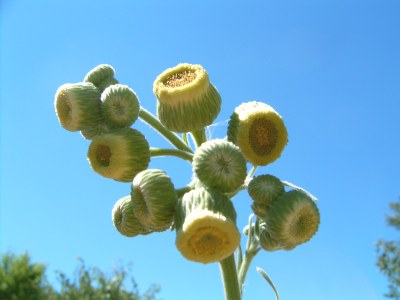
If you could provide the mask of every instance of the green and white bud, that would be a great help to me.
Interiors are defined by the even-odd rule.
[[[137,174],[133,180],[131,197],[134,205],[135,214],[139,221],[147,227],[155,231],[163,231],[171,227],[174,217],[178,197],[173,184],[169,176],[164,171],[155,169],[147,169]]]
[[[97,126],[101,121],[102,116],[101,113],[101,106],[100,93],[94,85],[90,83],[78,83],[72,84],[68,83],[59,87],[56,93],[54,105],[58,119],[63,128],[69,131],[76,131]]]
[[[225,193],[236,191],[243,184],[247,174],[247,170],[246,161],[239,148],[232,143],[221,139],[216,139],[205,142],[196,150],[193,159],[193,170],[199,180],[207,186],[211,188],[217,189]]]
[[[248,161],[255,165],[264,166],[274,161],[280,157],[281,153],[286,145],[288,140],[288,136],[286,128],[282,118],[272,107],[264,103],[252,101],[254,102],[243,103],[236,108],[230,119],[228,126],[228,140],[239,146],[243,154]]]
[[[171,131],[185,133],[199,130],[211,124],[219,114],[221,107],[221,98],[216,88],[210,82],[207,72],[202,66],[184,63],[168,69],[158,76],[153,85],[153,91],[158,100],[157,105],[157,111],[158,117],[163,125]]]
[[[218,262],[232,254],[238,246],[240,241],[240,234],[236,226],[236,212],[230,199],[222,193],[215,190],[209,190],[202,188],[198,188],[187,193],[178,201],[177,210],[175,215],[176,243],[177,248],[186,259],[197,262],[205,263]]]
[[[135,129],[129,128],[123,128],[121,129],[117,129],[105,134],[95,137],[90,144],[88,152],[88,159],[90,164],[94,171],[105,177],[114,179],[118,181],[129,182],[140,172],[147,169],[150,159],[150,152],[149,145],[144,135]]]
[[[271,236],[274,239],[287,249],[291,249],[310,240],[318,230],[320,219],[320,215],[317,207],[314,201],[306,194],[300,191],[293,190],[282,194],[276,202],[271,206],[266,219],[266,225]]]
[[[118,83],[118,82],[114,77],[115,71],[113,67],[107,64],[101,64],[89,71],[85,77],[84,78],[84,82],[90,82],[96,86],[100,92],[103,92],[108,86],[113,85]]]
[[[115,84],[110,86],[105,89],[101,95],[101,99],[103,103],[103,112],[105,123],[111,128],[117,128],[130,127],[137,119],[139,115],[140,106],[139,101],[134,91],[126,85]]]
[[[151,232],[141,224],[134,214],[133,203],[131,200],[131,196],[125,196],[118,200],[115,204],[112,211],[112,217],[113,223],[116,229],[123,235],[129,237],[133,237],[141,234],[144,235],[151,233]]]
[[[264,206],[268,209],[278,197],[284,193],[285,191],[283,183],[276,177],[268,174],[257,176],[252,178],[248,185],[248,193],[253,200],[255,204]]]

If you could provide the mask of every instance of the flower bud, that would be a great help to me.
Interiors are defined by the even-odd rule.
[[[103,134],[108,133],[111,131],[111,128],[104,123],[104,121],[103,121],[97,125],[98,126],[82,129],[80,132],[83,137],[88,140],[92,140],[96,137]]]
[[[276,240],[272,238],[265,225],[266,224],[261,224],[260,226],[259,237],[259,241],[260,245],[264,250],[269,251],[273,251],[277,250],[282,249],[282,248],[279,242]]]
[[[281,116],[270,106],[264,103],[255,101],[241,104],[235,110],[231,116],[228,126],[228,140],[233,142],[242,150],[243,154],[248,161],[255,165],[265,166],[279,158],[288,140],[287,131]]]
[[[314,201],[304,193],[296,190],[292,190],[281,195],[278,200],[274,202],[269,211],[266,220],[267,227],[272,238],[279,242],[282,245],[289,249],[306,242],[318,231],[320,220],[320,215],[317,207]]]
[[[253,200],[255,204],[264,206],[267,210],[277,198],[285,192],[283,183],[276,177],[272,175],[265,174],[258,176],[252,178],[248,185],[248,193]]]
[[[97,126],[101,121],[101,106],[100,93],[94,85],[90,83],[79,83],[71,84],[67,83],[58,88],[55,97],[55,108],[58,119],[63,128],[69,131],[77,131],[83,129]]]
[[[204,263],[208,263],[220,261],[232,254],[239,244],[240,240],[240,234],[236,226],[236,212],[229,198],[222,193],[215,190],[209,190],[202,188],[198,188],[187,193],[178,202],[175,218],[176,238],[176,245],[178,249],[185,258],[192,261]]]
[[[131,128],[123,128],[121,129],[117,129],[105,134],[95,137],[90,144],[88,152],[88,159],[90,164],[94,171],[105,177],[114,179],[118,181],[129,182],[140,172],[146,169],[150,161],[150,154],[149,145],[143,134],[136,130]]]
[[[140,105],[137,97],[134,91],[125,85],[116,84],[110,86],[105,89],[101,95],[101,99],[103,103],[103,113],[106,124],[111,128],[119,128],[128,127],[132,125],[137,119],[139,115]]]
[[[151,232],[142,225],[136,217],[134,213],[133,204],[131,200],[131,196],[125,196],[118,200],[115,204],[112,211],[112,217],[113,223],[116,229],[123,235],[129,237],[133,237],[141,234],[145,235],[151,233]]]
[[[232,192],[238,189],[243,184],[247,174],[246,160],[244,158],[239,148],[232,143],[221,139],[216,139],[205,142],[196,150],[193,159],[193,169],[199,180],[209,187],[217,189],[223,192]]]
[[[170,227],[174,218],[177,200],[177,195],[173,184],[169,176],[164,171],[155,169],[147,169],[137,174],[133,180],[131,197],[134,205],[135,214],[139,221],[147,227],[155,231],[164,231]]]
[[[84,82],[90,82],[96,86],[100,92],[102,92],[109,86],[115,84],[119,83],[118,82],[114,77],[115,72],[112,66],[105,64],[101,64],[94,68],[90,71],[87,74],[84,78]]]
[[[211,124],[219,114],[221,106],[221,98],[217,90],[210,82],[207,73],[203,67],[199,65],[185,64],[179,64],[175,67],[169,68],[157,77],[153,85],[153,91],[158,100],[157,105],[157,111],[158,117],[163,125],[171,131],[180,132],[189,132],[201,129]]]

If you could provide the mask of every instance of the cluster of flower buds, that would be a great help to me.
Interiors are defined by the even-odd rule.
[[[63,128],[70,131],[80,131],[83,137],[91,141],[87,156],[92,169],[102,176],[123,182],[131,182],[131,193],[117,201],[112,211],[112,219],[117,230],[123,235],[131,237],[172,229],[176,231],[176,247],[187,260],[204,263],[217,262],[229,257],[240,245],[240,233],[236,224],[236,211],[231,200],[240,190],[247,189],[253,202],[251,206],[257,218],[253,230],[259,244],[264,250],[291,249],[309,240],[319,228],[319,213],[314,200],[304,191],[297,189],[285,191],[284,182],[271,175],[263,175],[252,177],[257,166],[265,166],[279,158],[288,140],[288,134],[282,118],[272,107],[264,103],[254,101],[241,104],[234,111],[229,120],[226,138],[206,140],[205,128],[213,123],[221,109],[221,97],[202,65],[180,64],[165,71],[156,78],[152,89],[157,99],[157,118],[141,107],[135,92],[126,85],[119,84],[114,77],[114,69],[108,65],[100,65],[89,72],[80,83],[62,85],[56,92],[55,101],[56,114]],[[174,155],[190,161],[193,173],[186,188],[176,189],[170,177],[161,169],[147,169],[152,156]],[[151,148],[145,135],[131,127],[139,117],[174,145],[174,149]],[[195,150],[189,145],[187,134],[191,135],[195,143]],[[248,164],[254,165],[248,173]]]

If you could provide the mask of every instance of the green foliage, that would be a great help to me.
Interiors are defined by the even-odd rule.
[[[394,299],[400,299],[400,240],[393,240],[389,241],[379,240],[377,244],[377,249],[378,255],[377,264],[381,271],[387,276],[389,283],[389,292],[385,294],[386,297]],[[400,230],[400,199],[398,202],[390,203],[390,208],[394,211],[394,215],[388,216],[386,220],[388,225]]]
[[[38,263],[31,263],[28,253],[19,256],[9,253],[2,256],[0,264],[0,299],[17,300],[23,299],[26,300],[31,300],[48,299],[48,295],[52,293],[51,288],[46,282],[45,273],[46,266]]]
[[[72,279],[68,277],[65,273],[58,272],[58,279],[61,286],[57,289],[50,285],[46,277],[46,265],[31,262],[28,254],[17,256],[13,254],[4,254],[0,266],[0,299],[15,300],[123,300],[156,300],[156,295],[159,291],[159,286],[151,286],[144,295],[140,295],[135,280],[130,274],[130,269],[121,266],[117,268],[109,275],[95,267],[87,267],[81,259]]]

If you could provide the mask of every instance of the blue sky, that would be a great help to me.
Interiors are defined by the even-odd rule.
[[[375,243],[379,238],[398,239],[398,233],[385,225],[385,214],[389,213],[388,205],[400,196],[400,92],[399,88],[400,76],[400,2],[394,0],[332,1],[160,1],[42,1],[2,0],[0,6],[0,140],[1,144],[0,189],[0,251],[30,252],[35,261],[47,263],[51,280],[56,269],[72,274],[79,255],[89,264],[109,271],[118,262],[132,262],[134,275],[142,291],[153,283],[161,284],[162,299],[224,299],[218,264],[202,265],[185,260],[176,249],[174,231],[129,239],[118,234],[111,223],[111,210],[116,200],[130,193],[130,185],[102,178],[91,170],[86,158],[88,143],[77,133],[67,132],[58,124],[53,105],[55,90],[64,83],[81,81],[86,73],[96,65],[106,63],[114,66],[118,80],[134,89],[144,107],[155,114],[156,101],[152,91],[153,80],[163,71],[181,62],[198,63],[205,67],[223,99],[222,110],[211,130],[212,137],[225,137],[228,117],[239,103],[255,100],[269,103],[283,116],[289,133],[289,142],[279,160],[258,170],[257,174],[269,173],[304,187],[318,197],[321,220],[319,232],[311,241],[290,252],[259,253],[250,269],[243,299],[274,299],[272,291],[255,270],[256,265],[264,268],[273,280],[283,299],[364,299],[383,299],[387,281],[375,266]],[[191,166],[174,158],[153,158],[151,167],[164,169],[172,178],[176,186],[184,186],[191,178]],[[250,213],[250,201],[245,191],[233,200],[238,213],[238,226],[243,228]],[[169,145],[140,121],[135,127],[143,132],[155,148]]]

